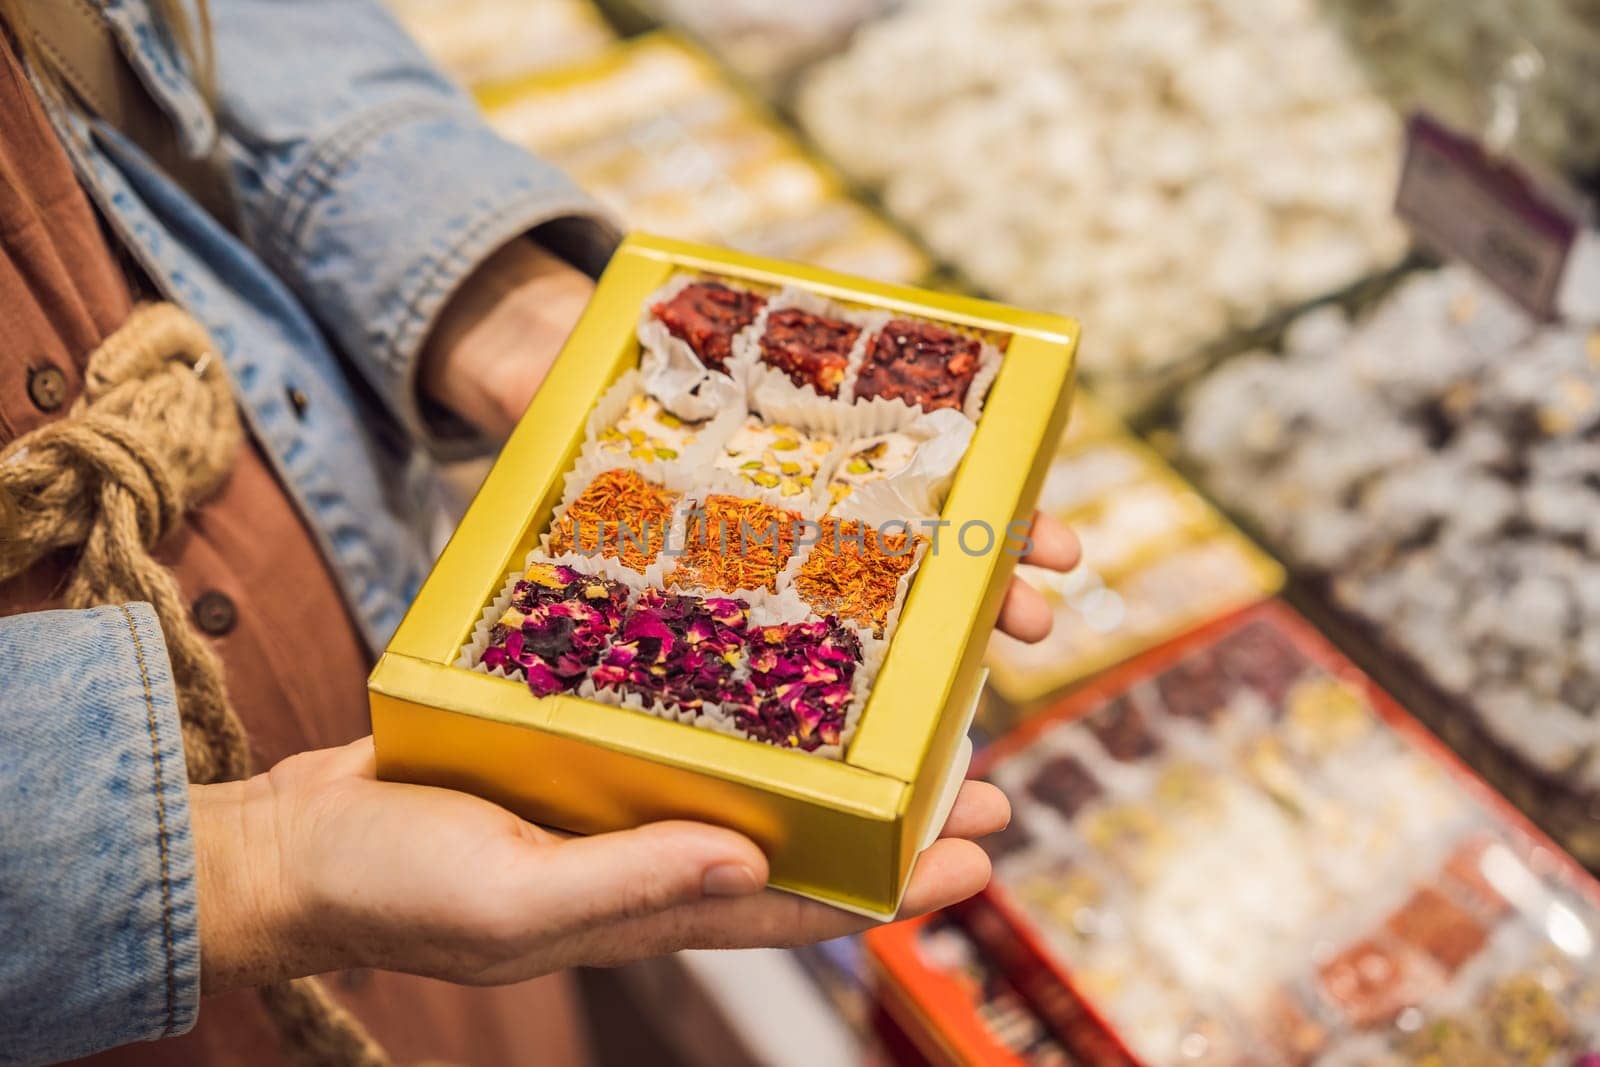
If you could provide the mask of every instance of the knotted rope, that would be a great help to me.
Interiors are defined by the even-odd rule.
[[[189,779],[200,784],[246,778],[252,764],[245,731],[227,696],[221,659],[192,626],[176,578],[150,555],[190,508],[214,492],[226,478],[243,437],[230,383],[208,335],[194,319],[172,304],[143,305],[89,357],[83,392],[65,418],[46,424],[0,448],[0,583],[20,575],[53,550],[78,548],[63,597],[71,609],[147,600],[154,607],[165,638],[177,693]],[[262,988],[263,1003],[279,1028],[287,1052],[305,1064],[379,1066],[389,1063],[382,1049],[312,978]]]

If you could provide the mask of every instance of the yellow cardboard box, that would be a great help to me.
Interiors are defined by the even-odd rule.
[[[634,236],[619,249],[549,377],[513,434],[368,681],[380,777],[457,788],[487,797],[536,822],[581,833],[610,831],[673,817],[727,825],[750,836],[769,856],[773,885],[861,912],[886,918],[897,909],[914,860],[939,829],[964,769],[965,732],[982,683],[982,656],[1016,558],[1001,547],[1008,523],[1028,518],[1068,413],[1078,328],[1071,319],[1016,310],[980,300],[885,284],[666,239]],[[975,435],[946,500],[941,545],[924,559],[852,741],[840,761],[788,750],[565,695],[537,698],[523,684],[453,666],[483,608],[523,564],[561,497],[564,478],[581,448],[591,405],[641,355],[634,328],[644,299],[678,271],[708,272],[762,287],[795,284],[851,305],[915,315],[1010,338]],[[981,549],[984,525],[999,537],[990,551],[961,551],[957,535],[970,522],[968,547]]]

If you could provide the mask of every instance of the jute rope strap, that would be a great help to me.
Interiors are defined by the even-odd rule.
[[[150,555],[189,509],[222,485],[243,438],[230,382],[208,335],[196,321],[171,303],[143,305],[89,357],[83,393],[65,417],[34,430],[0,449],[0,583],[25,572],[50,551],[78,548],[65,591],[65,604],[73,608],[146,601],[154,606],[166,641],[176,686],[190,782],[210,783],[247,777],[251,760],[245,732],[227,697],[221,658],[191,625],[176,579]],[[380,1046],[311,978],[262,988],[261,998],[280,1031],[287,1054],[305,1064],[381,1066],[390,1062]]]

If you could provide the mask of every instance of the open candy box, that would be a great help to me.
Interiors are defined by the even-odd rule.
[[[1073,321],[665,240],[634,236],[621,247],[562,353],[369,679],[380,776],[475,791],[543,824],[588,834],[665,818],[693,818],[740,829],[767,851],[774,885],[878,917],[894,913],[916,856],[937,834],[971,755],[964,738],[981,683],[981,657],[1068,408],[1077,329]]]

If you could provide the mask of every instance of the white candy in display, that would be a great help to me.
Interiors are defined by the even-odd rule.
[[[1049,4],[1020,0],[925,0],[858,31],[848,52],[814,68],[798,93],[797,113],[820,144],[857,177],[880,188],[889,208],[981,287],[1016,303],[1069,311],[1087,322],[1084,366],[1127,400],[1226,332],[1349,283],[1397,259],[1405,240],[1389,209],[1398,166],[1399,124],[1388,106],[1366,88],[1356,63],[1311,0],[1126,0]]]
[[[1463,269],[1449,268],[1411,277],[1358,323],[1326,309],[1306,316],[1289,330],[1283,354],[1254,353],[1222,366],[1188,394],[1182,442],[1211,488],[1259,526],[1293,560],[1328,575],[1334,599],[1365,618],[1424,669],[1439,687],[1462,700],[1498,744],[1579,793],[1600,792],[1600,564],[1600,442],[1600,331],[1538,325]]]

